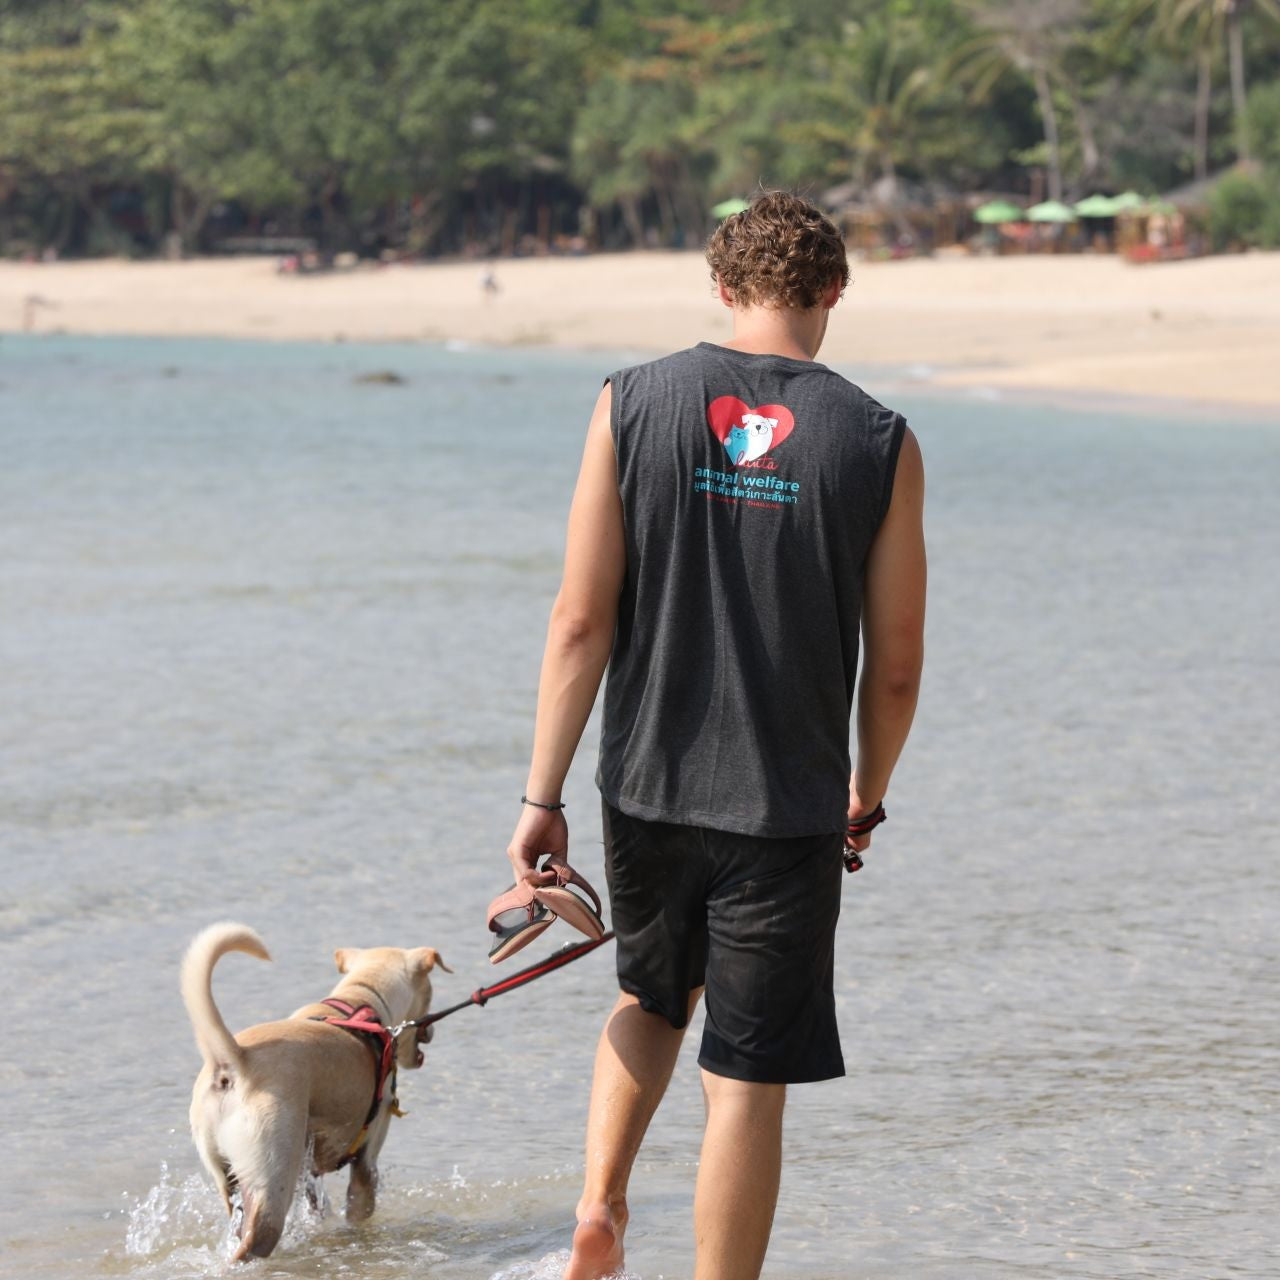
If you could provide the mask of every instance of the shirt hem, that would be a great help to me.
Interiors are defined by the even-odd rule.
[[[664,822],[679,825],[709,828],[742,835],[781,839],[802,838],[825,835],[844,834],[847,826],[847,813],[843,813],[835,825],[800,825],[761,821],[734,815],[688,808],[669,808],[648,803],[613,790],[597,779],[598,788],[605,801],[628,816],[646,821]]]

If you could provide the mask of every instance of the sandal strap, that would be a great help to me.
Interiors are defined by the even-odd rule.
[[[549,864],[542,869],[551,870],[555,875],[557,885],[562,888],[572,884],[584,890],[593,903],[598,916],[602,914],[602,904],[599,896],[591,885],[575,870],[567,864]]]
[[[513,886],[490,903],[488,910],[488,928],[496,932],[495,925],[496,917],[507,911],[519,908],[525,909],[532,919],[536,908],[535,889],[526,882],[522,882]]]

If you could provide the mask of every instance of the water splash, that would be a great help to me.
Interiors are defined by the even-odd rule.
[[[489,1280],[562,1280],[564,1270],[570,1259],[570,1251],[561,1250],[532,1262],[520,1262],[493,1274]],[[637,1273],[627,1271],[616,1274],[611,1280],[643,1280]]]
[[[229,1237],[228,1223],[214,1193],[202,1178],[192,1173],[179,1183],[173,1182],[167,1161],[162,1162],[160,1180],[143,1196],[138,1198],[129,1209],[125,1240],[125,1254],[131,1257],[148,1257],[171,1248],[183,1239],[198,1235],[215,1235],[220,1231]]]
[[[237,1247],[243,1209],[238,1197],[233,1202],[233,1212],[228,1218],[219,1199],[207,1181],[198,1174],[190,1174],[179,1183],[174,1181],[167,1162],[161,1162],[160,1180],[144,1195],[136,1199],[128,1211],[125,1238],[125,1255],[132,1258],[153,1259],[174,1255],[176,1251],[188,1252],[193,1240],[206,1240],[195,1263],[229,1262]],[[310,1238],[330,1212],[330,1203],[323,1178],[309,1173],[311,1160],[309,1151],[286,1219],[281,1239],[282,1245],[296,1245]]]
[[[280,1245],[285,1247],[298,1245],[312,1236],[323,1221],[330,1215],[330,1203],[323,1177],[310,1172],[313,1161],[313,1149],[309,1142],[303,1162],[302,1169],[284,1225]]]
[[[519,1262],[492,1275],[489,1280],[562,1280],[564,1270],[570,1258],[570,1251],[564,1250],[546,1256],[535,1262]]]

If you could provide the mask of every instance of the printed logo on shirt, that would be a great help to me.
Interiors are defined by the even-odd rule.
[[[707,410],[708,425],[724,449],[733,471],[722,471],[711,468],[695,468],[694,490],[706,494],[708,500],[736,505],[743,501],[749,506],[773,508],[799,504],[800,483],[777,476],[778,465],[771,453],[792,434],[795,424],[791,411],[783,405],[769,404],[751,407],[736,396],[721,396],[711,402]]]
[[[724,447],[730,461],[736,467],[753,466],[775,470],[777,463],[766,455],[784,442],[794,429],[794,416],[784,405],[768,404],[751,408],[736,396],[721,396],[711,402],[707,410],[708,423],[712,432]]]

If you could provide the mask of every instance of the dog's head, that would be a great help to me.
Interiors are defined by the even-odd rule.
[[[446,972],[453,972],[433,947],[408,949],[384,947],[367,949],[341,948],[334,953],[339,972],[377,993],[385,1003],[392,1023],[415,1020],[426,1015],[431,1004],[432,986],[429,975],[437,965]],[[397,1068],[410,1069],[422,1066],[424,1058],[419,1045],[430,1041],[432,1032],[430,1026],[420,1029],[408,1028],[397,1038],[396,1057]]]
[[[753,461],[767,452],[772,442],[773,433],[779,420],[748,412],[742,415],[741,425],[734,425],[725,441],[725,448],[736,466],[745,461]]]

